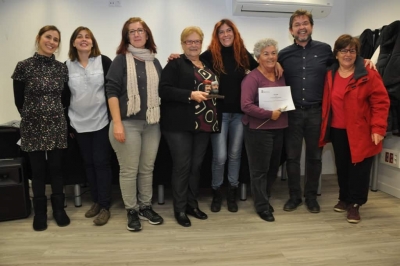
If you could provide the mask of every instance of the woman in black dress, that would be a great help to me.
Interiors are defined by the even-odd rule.
[[[21,135],[21,149],[28,153],[32,170],[32,185],[34,209],[35,213],[33,224],[34,230],[39,231],[47,229],[47,200],[45,192],[46,177],[48,173],[52,190],[51,200],[53,211],[53,217],[59,226],[66,226],[71,222],[64,209],[64,201],[63,184],[61,168],[63,149],[67,148],[67,126],[62,101],[62,97],[68,103],[65,87],[67,86],[68,74],[67,65],[55,60],[54,52],[58,49],[61,39],[60,31],[54,26],[48,25],[40,29],[36,39],[37,52],[31,57],[18,63],[12,76],[13,82],[15,103],[22,118],[20,127]]]

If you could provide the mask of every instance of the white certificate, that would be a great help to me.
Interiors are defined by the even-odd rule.
[[[259,107],[268,110],[274,110],[281,109],[281,111],[285,111],[296,110],[293,102],[291,93],[290,86],[282,86],[280,87],[271,87],[259,88]]]

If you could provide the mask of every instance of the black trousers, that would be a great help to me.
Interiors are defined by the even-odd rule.
[[[269,210],[269,203],[268,198],[271,194],[271,188],[277,177],[277,173],[279,169],[281,156],[283,145],[283,135],[284,133],[283,129],[264,130],[252,129],[245,125],[244,130],[244,139],[248,158],[251,180],[251,190],[256,212],[260,212]]]
[[[111,146],[108,135],[109,125],[100,130],[92,132],[82,133],[75,133],[82,157],[84,161],[85,169],[91,192],[92,201],[99,204],[102,208],[109,209],[111,200],[112,177],[111,164]]]
[[[198,204],[197,200],[199,189],[200,172],[203,160],[209,143],[210,133],[200,132],[196,133],[184,131],[162,131],[163,134],[168,144],[172,158],[173,165],[172,170],[172,187],[174,207],[174,212],[184,212],[187,207],[198,208]]]
[[[32,173],[32,190],[34,197],[45,197],[45,192],[46,180],[50,180],[53,195],[55,194],[63,193],[62,163],[63,154],[64,150],[58,149],[47,151],[38,151],[28,152]]]
[[[344,201],[351,204],[355,203],[361,205],[365,204],[367,201],[369,189],[371,166],[372,168],[373,157],[366,158],[361,162],[353,164],[351,160],[351,153],[347,133],[345,129],[331,128],[330,134],[335,156],[335,162],[337,170],[339,189],[339,200]]]

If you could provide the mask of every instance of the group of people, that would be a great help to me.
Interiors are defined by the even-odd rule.
[[[359,207],[367,202],[369,177],[373,156],[381,152],[389,105],[387,93],[378,72],[365,65],[373,64],[359,56],[360,42],[350,35],[341,35],[335,43],[333,51],[329,45],[311,39],[314,22],[310,12],[298,9],[290,18],[289,29],[294,39],[293,44],[278,52],[278,43],[272,39],[262,39],[255,44],[253,53],[256,59],[247,51],[236,25],[229,19],[223,19],[215,24],[210,44],[202,54],[203,32],[198,26],[186,27],[181,34],[182,55],[172,54],[164,70],[156,57],[157,49],[150,27],[139,17],[129,18],[123,25],[120,43],[113,61],[101,53],[93,33],[87,27],[78,27],[70,37],[69,58],[64,64],[55,60],[54,54],[61,42],[61,33],[54,25],[41,28],[36,38],[37,51],[34,56],[18,63],[13,75],[15,103],[21,115],[21,148],[28,153],[32,170],[32,184],[34,211],[33,228],[38,231],[47,229],[47,198],[45,192],[46,176],[50,177],[53,217],[59,226],[67,226],[70,220],[64,209],[63,183],[61,174],[62,150],[67,148],[67,134],[77,139],[84,162],[93,204],[85,214],[87,218],[95,217],[94,224],[103,226],[110,218],[111,186],[110,150],[115,151],[120,167],[120,188],[127,215],[127,230],[140,232],[142,219],[154,225],[163,224],[163,218],[152,209],[153,183],[153,170],[161,135],[166,139],[172,158],[172,188],[174,215],[178,224],[185,227],[191,226],[190,216],[203,220],[208,218],[197,203],[201,166],[210,139],[213,151],[211,212],[220,212],[223,198],[221,190],[227,165],[228,188],[226,196],[228,211],[238,212],[236,199],[243,142],[246,148],[250,171],[251,189],[255,209],[261,219],[270,222],[275,220],[269,200],[281,161],[281,154],[285,152],[288,177],[289,199],[283,207],[284,211],[292,211],[302,204],[304,195],[307,209],[314,214],[321,211],[316,199],[321,166],[322,147],[329,141],[333,144],[339,187],[339,201],[334,207],[334,211],[347,212],[347,220],[352,223],[360,222]],[[282,109],[268,110],[259,107],[258,88],[290,86],[296,109],[288,112]],[[303,138],[306,146],[306,183],[303,195],[300,184],[300,160]]]

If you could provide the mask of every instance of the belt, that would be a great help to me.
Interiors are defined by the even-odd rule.
[[[296,109],[301,109],[305,110],[314,108],[318,108],[321,107],[321,103],[316,103],[318,104],[306,105],[295,105]]]

